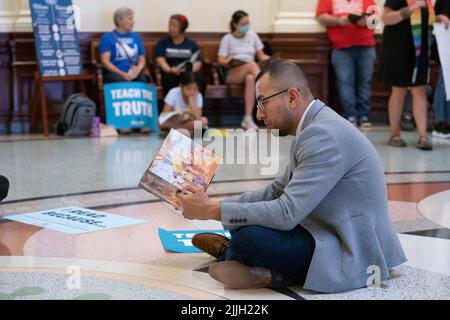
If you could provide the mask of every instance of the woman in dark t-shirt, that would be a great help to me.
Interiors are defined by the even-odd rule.
[[[192,69],[195,74],[200,87],[200,91],[204,94],[205,89],[204,82],[199,72],[202,67],[202,58],[199,52],[199,47],[196,42],[185,37],[185,33],[189,25],[188,19],[183,15],[176,14],[171,16],[169,22],[169,29],[168,36],[159,40],[156,46],[154,56],[158,64],[162,70],[162,83],[164,94],[165,96],[171,89],[179,86],[181,73],[183,72],[187,61],[194,60],[192,64]]]

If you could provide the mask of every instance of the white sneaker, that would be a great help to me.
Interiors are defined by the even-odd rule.
[[[248,116],[245,116],[241,124],[241,127],[247,130],[251,129],[258,130],[259,128],[255,123],[253,120],[253,118]]]
[[[438,130],[433,130],[432,132],[432,136],[435,138],[446,139],[450,139],[450,133],[437,131]]]

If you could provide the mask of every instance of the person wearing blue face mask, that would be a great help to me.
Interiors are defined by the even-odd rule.
[[[245,84],[245,115],[241,125],[245,129],[256,129],[258,128],[254,121],[252,116],[255,105],[255,77],[260,73],[260,68],[255,60],[265,61],[271,58],[263,52],[264,46],[261,40],[257,34],[250,30],[250,23],[249,16],[246,12],[239,10],[234,13],[230,25],[231,33],[227,34],[222,38],[218,54],[218,61],[220,65],[228,70],[228,74],[226,77],[227,84]]]

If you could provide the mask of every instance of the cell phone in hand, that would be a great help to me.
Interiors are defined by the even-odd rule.
[[[349,14],[348,17],[349,21],[353,24],[356,24],[359,20],[363,18],[363,15],[351,14]]]

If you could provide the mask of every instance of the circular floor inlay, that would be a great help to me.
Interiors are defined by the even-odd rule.
[[[54,299],[63,300],[73,300],[77,299],[88,300],[183,300],[193,299],[191,297],[155,287],[131,283],[124,281],[109,279],[90,277],[81,277],[78,288],[77,281],[70,281],[68,286],[68,275],[64,274],[57,274],[33,272],[0,272],[0,300],[21,300],[25,299],[40,300]]]

